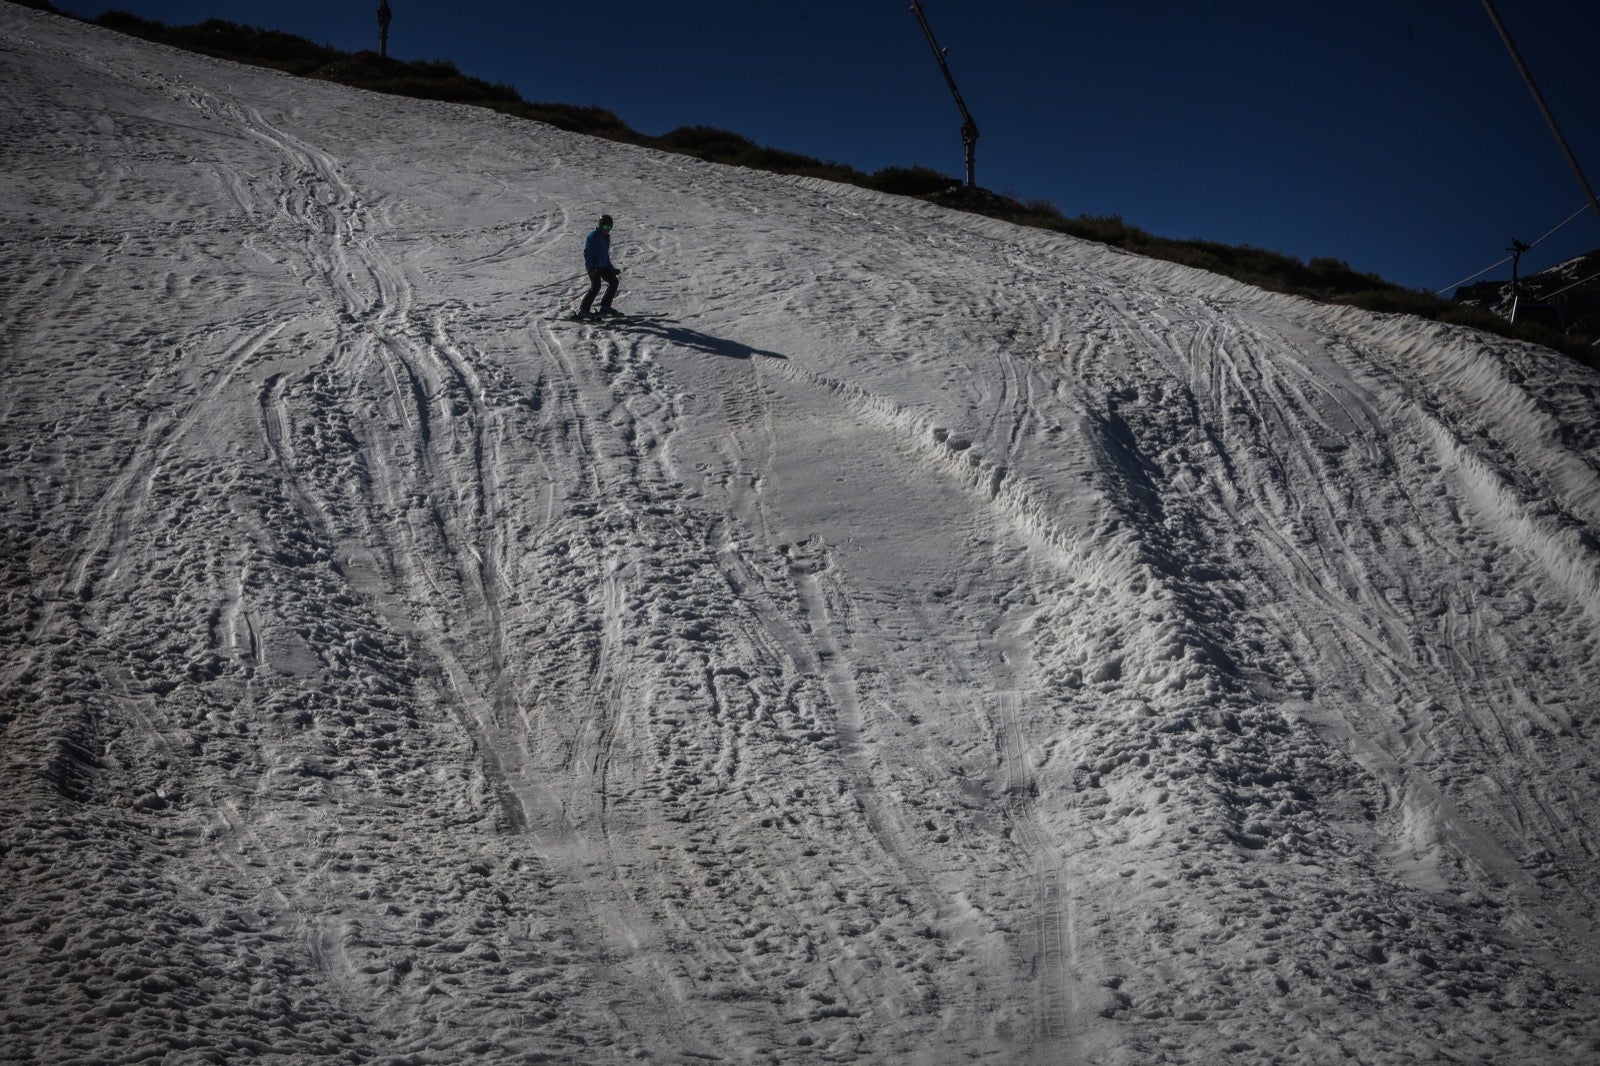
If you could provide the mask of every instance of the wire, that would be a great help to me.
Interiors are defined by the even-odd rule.
[[[1589,209],[1588,205],[1584,205],[1566,219],[1530,245],[1529,248],[1535,247],[1583,214]]]
[[[1514,63],[1517,67],[1581,187],[1586,194],[1588,203],[1600,220],[1600,201],[1587,179],[1528,68],[1491,0],[1483,0],[1484,6],[1501,37]]]
[[[1514,256],[1507,256],[1499,262],[1494,262],[1470,277],[1465,277],[1452,285],[1448,285],[1444,288],[1435,288],[1434,296],[1442,296],[1455,288],[1460,288],[1468,282],[1474,282],[1484,275],[1491,271],[1495,271],[1510,262]]]
[[[1573,289],[1590,283],[1600,279],[1600,272],[1587,278],[1577,281],[1555,292],[1540,297],[1540,301],[1548,301],[1560,296]]]
[[[1512,261],[1514,256],[1507,257],[1454,284],[1435,290],[1435,295],[1442,296]],[[1525,251],[1536,247],[1589,210],[1589,204],[1582,205],[1570,216],[1547,232],[1537,240],[1526,246]]]

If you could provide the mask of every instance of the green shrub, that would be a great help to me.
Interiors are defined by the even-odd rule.
[[[674,129],[657,139],[657,146],[671,151],[704,159],[734,160],[756,151],[756,145],[747,138],[731,132],[704,126],[687,126]]]
[[[542,122],[567,131],[631,143],[641,143],[644,139],[634,131],[615,113],[597,106],[581,106],[558,103],[532,103],[502,109],[522,117]]]
[[[210,19],[196,26],[172,27],[166,33],[164,43],[220,58],[246,62],[300,75],[312,74],[322,65],[336,58],[339,54],[330,48],[316,45],[307,39],[275,31],[264,31],[219,19]]]
[[[128,12],[112,9],[105,12],[94,20],[95,24],[119,32],[148,39],[159,39],[158,35],[163,34],[167,31],[166,24],[156,21],[148,20]]]
[[[885,167],[873,173],[868,180],[869,187],[885,193],[914,197],[924,197],[943,192],[958,184],[957,180],[929,168],[919,167]]]
[[[642,138],[640,142],[662,150],[687,155],[710,162],[741,166],[777,173],[820,177],[853,184],[864,184],[861,173],[841,164],[823,161],[797,153],[762,146],[737,133],[717,128],[697,125],[677,128],[655,138]]]

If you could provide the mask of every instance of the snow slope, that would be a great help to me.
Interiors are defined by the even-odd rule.
[[[519,1063],[1587,1063],[1599,1058],[1600,377],[1544,351],[1455,329],[1273,296],[1214,276],[865,191],[700,164],[445,105],[385,98],[213,62],[0,3],[0,452],[4,499],[4,656],[0,666],[0,1057],[16,1062]],[[662,316],[604,328],[551,320],[598,213],[613,213],[625,306]]]

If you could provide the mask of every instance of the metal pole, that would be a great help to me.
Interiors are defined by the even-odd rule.
[[[1569,146],[1545,100],[1535,83],[1529,70],[1512,40],[1508,30],[1498,14],[1491,0],[1483,0],[1486,9],[1564,154],[1598,219],[1600,219],[1600,203]]]
[[[1509,320],[1511,324],[1515,324],[1520,302],[1521,288],[1519,271],[1521,254],[1530,250],[1530,246],[1513,237],[1509,249],[1513,253],[1512,304]]]
[[[911,0],[910,9],[917,17],[964,120],[961,133],[965,151],[966,183],[968,187],[976,187],[975,174],[975,147],[979,134],[978,126],[964,102],[945,57],[945,50],[939,46],[918,0]]]

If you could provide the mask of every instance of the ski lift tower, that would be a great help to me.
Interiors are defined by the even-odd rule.
[[[946,50],[940,47],[926,18],[919,0],[911,0],[910,9],[917,17],[963,118],[961,134],[965,150],[966,182],[967,187],[976,187],[975,174],[975,147],[979,134],[978,126],[964,102],[945,57]]]

